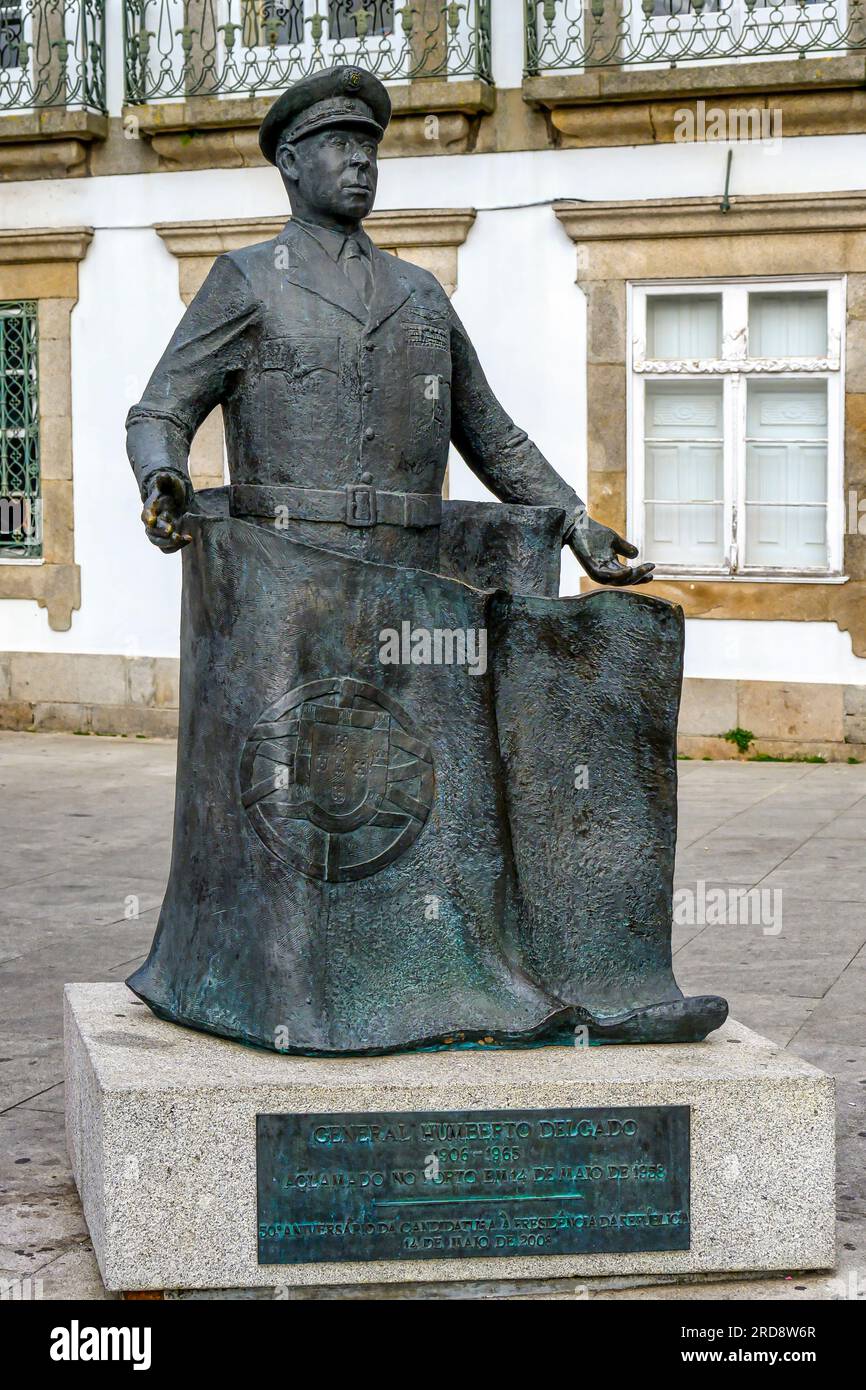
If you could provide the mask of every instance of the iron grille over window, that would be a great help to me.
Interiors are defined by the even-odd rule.
[[[667,67],[688,64],[746,61],[764,57],[810,58],[830,53],[862,52],[866,43],[863,25],[863,0],[580,0],[525,0],[526,73],[530,77],[563,70],[575,73],[588,68],[633,65]]]
[[[0,303],[0,559],[41,557],[39,434],[37,305],[33,302]]]
[[[366,9],[354,0],[329,0],[321,12],[317,8],[305,15],[304,0],[247,0],[244,33],[245,41],[250,44],[257,42],[254,36],[258,23],[259,41],[274,46],[303,44],[305,35],[305,22],[308,27],[316,14],[326,21],[328,37],[332,40],[354,40],[361,36],[391,34],[394,28],[394,6],[392,0],[372,0]]]
[[[27,111],[63,108],[78,111],[105,112],[104,30],[105,22],[104,0],[0,0],[0,115],[14,113],[19,117]],[[9,129],[3,133],[11,140],[19,138]]]
[[[226,94],[265,96],[334,64],[351,64],[375,73],[384,83],[419,78],[477,78],[491,83],[490,17],[492,0],[465,0],[461,4],[439,0],[415,0],[397,5],[391,0],[243,0],[123,0],[127,101],[137,103]],[[102,5],[104,0],[26,0],[26,4],[56,3]]]

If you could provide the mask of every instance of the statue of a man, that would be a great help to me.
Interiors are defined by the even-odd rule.
[[[588,574],[599,583],[625,585],[647,582],[653,565],[623,566],[638,550],[611,529],[590,519],[580,499],[506,413],[487,383],[472,344],[443,289],[431,274],[377,250],[361,227],[377,194],[377,149],[390,117],[391,102],[383,84],[368,72],[341,66],[299,82],[276,101],[260,129],[261,150],[282,174],[293,216],[276,240],[219,257],[128,421],[129,455],[143,494],[147,537],[164,552],[185,544],[181,521],[192,495],[186,458],[193,435],[216,404],[223,408],[234,516],[284,517],[300,524],[296,534],[368,559],[436,569],[441,492],[451,441],[482,481],[504,502],[561,507],[567,514],[564,538]],[[375,524],[351,516],[352,503],[365,508],[374,495],[351,491],[356,485],[374,490],[378,501]]]
[[[276,101],[261,126],[260,148],[283,177],[293,216],[276,239],[218,257],[128,420],[128,453],[140,487],[147,538],[164,553],[185,548],[179,763],[171,878],[151,955],[129,984],[163,1017],[233,1038],[294,1052],[345,1053],[468,1042],[491,1045],[556,1036],[582,1022],[603,1038],[659,1040],[702,1037],[725,1017],[724,1000],[683,998],[670,972],[670,896],[675,826],[673,741],[682,659],[682,618],[670,605],[598,592],[577,600],[502,598],[492,590],[532,591],[486,568],[470,581],[443,556],[442,489],[450,442],[505,506],[480,554],[542,515],[595,581],[612,586],[644,585],[652,569],[620,535],[598,522],[497,401],[447,295],[431,273],[377,250],[361,227],[377,192],[377,147],[391,115],[387,90],[372,74],[338,66],[299,82]],[[194,433],[217,404],[222,407],[231,484],[209,496],[192,492],[187,458]],[[491,672],[454,662],[455,640],[482,632],[494,642]],[[408,630],[422,638],[408,659],[384,662],[381,634]],[[573,768],[602,737],[587,776],[598,779],[587,803]],[[633,666],[631,705],[622,698],[622,666]],[[436,634],[445,632],[452,657],[436,658]]]

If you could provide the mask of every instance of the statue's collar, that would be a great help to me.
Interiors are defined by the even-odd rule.
[[[338,262],[345,243],[350,237],[355,241],[366,256],[372,261],[372,243],[360,226],[350,232],[337,228],[328,227],[293,217],[292,224],[298,226],[317,242],[334,262]]]
[[[349,313],[372,331],[399,309],[411,293],[411,286],[403,273],[398,258],[379,250],[362,229],[355,234],[368,248],[373,267],[374,290],[369,313],[345,274],[324,249],[319,240],[298,223],[291,219],[276,240],[289,251],[287,265],[278,267],[290,280]]]

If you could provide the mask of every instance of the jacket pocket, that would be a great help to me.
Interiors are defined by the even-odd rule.
[[[412,449],[424,455],[435,454],[447,447],[450,434],[451,402],[451,352],[428,346],[409,346],[409,414]]]
[[[300,380],[312,374],[321,373],[338,378],[340,367],[340,340],[335,336],[308,334],[267,339],[262,343],[260,355],[261,371],[280,371],[294,380]]]
[[[342,435],[341,416],[345,409],[345,392],[340,390],[340,339],[334,336],[309,334],[266,339],[260,347],[260,396],[263,418],[270,433],[285,438],[294,447],[324,445],[329,438]]]

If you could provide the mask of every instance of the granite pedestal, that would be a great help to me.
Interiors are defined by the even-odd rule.
[[[111,1290],[225,1288],[564,1278],[586,1276],[820,1269],[834,1264],[834,1079],[732,1021],[701,1044],[448,1051],[347,1059],[306,1059],[259,1051],[161,1022],[121,984],[67,985],[65,1013],[67,1136],[72,1165],[104,1283]],[[558,1255],[527,1252],[500,1256],[258,1264],[255,1117],[260,1114],[553,1110],[636,1106],[689,1106],[691,1159],[690,1248]]]

